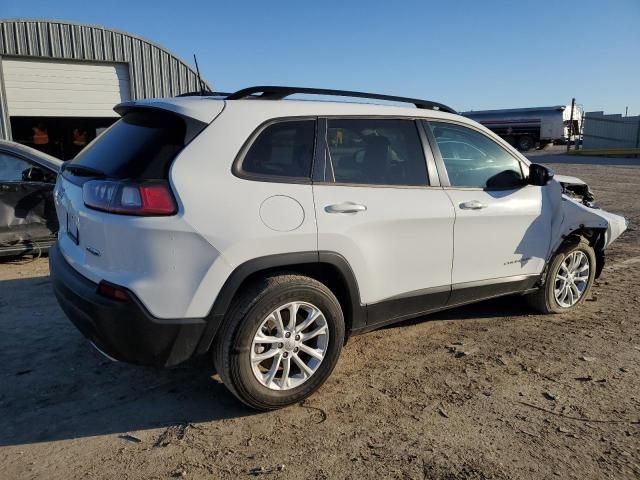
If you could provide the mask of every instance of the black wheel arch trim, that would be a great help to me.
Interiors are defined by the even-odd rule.
[[[569,244],[576,244],[580,242],[580,238],[584,238],[593,249],[596,257],[595,276],[595,280],[600,277],[605,265],[606,261],[604,242],[607,229],[599,226],[589,227],[581,225],[572,229],[563,235],[560,241],[555,249],[551,251],[541,275],[540,286],[544,285],[547,271],[556,254],[565,246]]]
[[[304,251],[270,255],[249,260],[235,268],[219,292],[209,313],[206,317],[207,326],[198,345],[196,353],[200,354],[205,353],[209,350],[229,308],[232,301],[242,284],[253,275],[263,272],[271,271],[280,269],[285,270],[289,268],[294,270],[304,266],[317,266],[328,265],[336,269],[342,277],[348,288],[349,305],[351,314],[350,329],[356,330],[366,325],[366,306],[361,304],[358,283],[351,267],[347,260],[340,254],[328,251]]]

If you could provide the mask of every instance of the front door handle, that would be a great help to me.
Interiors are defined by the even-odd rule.
[[[482,209],[487,208],[487,205],[481,202],[476,200],[471,200],[473,201],[464,202],[459,205],[460,210],[461,209],[470,210],[478,210]]]
[[[356,213],[368,210],[365,205],[359,204],[352,202],[344,202],[339,204],[329,205],[324,208],[327,213]]]

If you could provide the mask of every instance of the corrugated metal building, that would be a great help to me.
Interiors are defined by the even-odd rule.
[[[188,64],[162,47],[133,35],[103,27],[58,21],[17,19],[0,21],[0,137],[25,143],[63,158],[68,158],[73,149],[65,146],[83,136],[91,138],[118,118],[113,109],[114,104],[131,99],[174,96],[198,90],[197,74]]]
[[[583,144],[583,149],[609,149],[640,148],[640,116],[630,116],[624,117],[619,114],[605,114],[601,111],[587,112],[584,119]]]

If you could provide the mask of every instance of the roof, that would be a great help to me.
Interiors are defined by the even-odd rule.
[[[158,108],[166,110],[207,123],[211,122],[228,105],[235,110],[240,109],[259,117],[262,112],[270,112],[271,118],[299,115],[311,116],[320,115],[378,115],[410,117],[439,117],[430,113],[446,114],[445,118],[461,118],[455,111],[446,105],[426,100],[370,93],[302,87],[266,86],[244,88],[234,93],[208,92],[194,93],[176,98],[123,102],[114,108],[120,115],[132,108]],[[299,94],[317,95],[342,98],[347,97],[400,103],[403,107],[372,103],[340,101],[306,100],[287,100],[289,96]],[[405,108],[406,104],[412,104],[415,108]]]
[[[224,109],[232,110],[240,115],[260,116],[266,119],[291,116],[331,116],[335,115],[360,116],[369,116],[373,115],[417,118],[454,119],[468,123],[476,123],[459,115],[441,111],[402,106],[336,101],[304,100],[271,100],[250,98],[234,100],[222,99],[216,96],[192,96],[166,99],[153,99],[125,102],[116,107],[116,111],[121,112],[131,107],[154,108],[159,108],[171,111],[209,124]]]
[[[85,61],[128,63],[130,67],[130,79],[133,98],[171,97],[190,91],[199,90],[196,71],[185,61],[159,45],[135,35],[102,26],[56,20],[33,19],[0,20],[0,55]],[[203,81],[205,88],[212,89]]]

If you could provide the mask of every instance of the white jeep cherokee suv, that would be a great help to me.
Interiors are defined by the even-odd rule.
[[[583,302],[604,264],[604,249],[627,228],[625,219],[594,207],[588,187],[577,179],[556,176],[548,169],[530,162],[492,132],[443,105],[428,101],[355,92],[285,87],[253,87],[235,93],[128,102],[115,107],[122,118],[63,168],[54,193],[61,231],[49,257],[56,297],[73,324],[101,351],[112,358],[138,364],[172,366],[198,355],[210,354],[221,379],[238,398],[255,409],[272,409],[298,402],[316,390],[331,375],[346,337],[427,313],[501,295],[521,293],[541,312],[555,313],[571,310]],[[359,103],[283,100],[291,94],[337,95],[416,104],[416,108]]]

